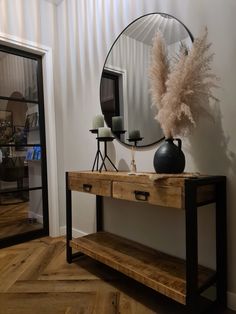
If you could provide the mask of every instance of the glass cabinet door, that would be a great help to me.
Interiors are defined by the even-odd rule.
[[[5,246],[32,239],[41,236],[48,235],[48,205],[47,182],[46,154],[43,93],[42,72],[42,61],[41,56],[36,55],[16,49],[11,48],[0,45],[0,246]]]

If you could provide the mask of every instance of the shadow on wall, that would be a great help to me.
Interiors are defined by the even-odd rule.
[[[220,110],[220,106],[219,102],[216,102],[210,111],[212,119],[203,121],[200,123],[200,127],[198,128],[198,132],[194,132],[189,138],[189,147],[186,148],[191,154],[195,164],[198,171],[205,174],[226,175],[235,175],[236,171],[236,156],[234,152],[230,151],[228,147],[229,145],[230,137],[225,135],[222,125],[222,115]]]
[[[111,143],[108,143],[108,154],[114,164],[116,165],[117,162],[115,146],[113,142],[109,142]],[[129,166],[125,160],[124,159],[120,159],[118,163],[117,168],[120,171],[130,171]],[[110,163],[106,163],[107,169],[110,170],[114,170]]]
[[[123,159],[123,158],[119,160],[118,166],[118,170],[121,171],[128,171],[129,173],[130,169],[130,168],[127,162]]]
[[[189,145],[188,149],[192,156],[195,167],[201,173],[216,175],[225,175],[227,178],[227,189],[228,219],[228,259],[229,263],[228,266],[232,273],[228,280],[228,286],[230,291],[235,291],[235,284],[233,280],[235,277],[234,264],[235,266],[235,225],[236,213],[235,211],[236,197],[235,193],[236,185],[235,177],[236,173],[236,157],[235,152],[230,150],[230,135],[226,135],[224,132],[222,122],[223,119],[219,103],[216,103],[211,110],[213,119],[211,121],[207,120],[201,121],[198,131],[193,134],[189,139]],[[201,227],[201,235],[205,238],[199,241],[199,242],[203,243],[203,247],[209,251],[210,244],[206,244],[206,239],[210,238],[205,234],[210,234],[208,225],[207,227]],[[202,223],[203,226],[206,220],[212,224],[211,220],[207,219],[204,213]],[[213,256],[212,254],[208,254],[208,256]]]

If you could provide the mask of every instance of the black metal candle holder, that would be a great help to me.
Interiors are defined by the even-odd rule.
[[[125,134],[126,130],[120,130],[118,131],[112,130],[112,132],[119,140],[122,134]]]
[[[137,147],[137,143],[142,140],[143,140],[143,137],[139,137],[141,138],[133,138],[129,139],[131,138],[126,139],[130,142],[134,142],[134,145],[133,146]]]
[[[103,167],[107,171],[106,165],[105,164],[105,160],[108,159],[108,160],[116,171],[118,172],[118,170],[107,154],[107,142],[110,142],[114,140],[114,137],[98,137],[96,138],[97,142],[97,150],[93,164],[92,171],[92,173],[95,169],[95,164],[96,166],[96,171],[97,171],[101,172]],[[103,157],[100,147],[100,143],[103,142],[104,142],[104,155]],[[98,134],[98,129],[91,129],[90,132],[94,134]],[[100,158],[102,162],[100,168],[99,166],[99,162]]]
[[[92,169],[92,173],[94,170],[96,164],[96,171],[100,170],[99,169],[99,159],[100,157],[102,161],[103,159],[103,158],[100,148],[100,141],[97,140],[97,150],[94,161]],[[90,132],[94,134],[98,134],[98,129],[93,129],[89,130]]]
[[[104,157],[102,157],[102,163],[99,169],[99,173],[100,171],[101,173],[103,166],[106,171],[107,171],[107,169],[105,163],[106,158],[117,172],[118,172],[118,170],[107,154],[107,142],[110,142],[114,140],[114,137],[97,137],[97,139],[98,143],[103,142],[104,142]]]

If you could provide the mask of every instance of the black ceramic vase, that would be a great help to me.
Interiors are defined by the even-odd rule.
[[[181,173],[184,171],[185,165],[185,158],[184,154],[181,149],[182,145],[182,143],[180,139],[175,139],[171,138],[169,139],[165,139],[165,141],[157,150],[154,156],[154,167],[156,172],[159,173]],[[178,145],[178,146],[174,144],[174,141],[177,141]]]

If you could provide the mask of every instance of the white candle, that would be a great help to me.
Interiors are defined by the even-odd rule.
[[[104,127],[104,116],[102,115],[97,115],[93,118],[92,125],[93,129],[97,129],[101,127]]]
[[[122,131],[123,129],[123,117],[121,116],[115,116],[113,117],[112,118],[112,131]]]
[[[140,138],[140,131],[138,130],[131,130],[129,133],[129,139],[131,139],[135,140],[139,138]]]
[[[98,137],[110,137],[112,136],[111,132],[111,128],[105,127],[102,127],[98,128]]]

